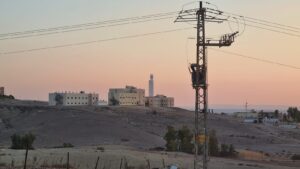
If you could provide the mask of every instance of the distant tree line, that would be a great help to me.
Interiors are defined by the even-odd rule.
[[[273,115],[275,116],[272,118],[283,118],[281,119],[285,122],[300,122],[300,109],[299,111],[297,107],[289,107],[287,110],[287,114],[283,113],[280,113],[279,110],[275,110]],[[257,112],[253,109],[249,111],[252,113],[257,113],[261,115],[263,117],[264,117],[263,115],[264,113],[267,114],[262,110],[258,112]]]
[[[193,134],[187,126],[183,126],[182,128],[177,130],[173,127],[172,126],[168,126],[167,128],[167,132],[164,137],[164,138],[166,142],[166,150],[169,151],[183,152],[188,153],[194,153]],[[233,145],[221,144],[218,143],[218,140],[216,136],[216,132],[217,131],[213,130],[209,132],[208,143],[208,149],[209,153],[211,156],[222,157],[232,157],[236,156],[237,153]],[[200,155],[201,154],[203,153],[203,148],[204,147],[200,146],[198,151]]]

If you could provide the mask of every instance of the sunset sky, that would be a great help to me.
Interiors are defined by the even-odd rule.
[[[130,85],[146,89],[147,95],[149,75],[153,72],[155,83],[155,94],[163,94],[174,97],[176,106],[192,106],[194,102],[194,92],[191,86],[190,76],[188,70],[188,62],[195,62],[195,40],[191,39],[197,34],[195,28],[181,31],[129,39],[117,40],[86,45],[14,54],[0,54],[0,86],[5,86],[7,94],[11,94],[20,99],[41,100],[48,100],[48,92],[63,91],[77,91],[96,92],[100,94],[100,98],[107,99],[108,89]],[[243,105],[247,99],[250,104],[263,105],[277,105],[300,106],[300,70],[256,61],[215,51],[208,49],[209,105]],[[182,5],[191,2],[191,0],[45,0],[28,0],[24,1],[10,0],[0,0],[0,34],[69,25],[146,15],[160,13],[178,11],[182,9]],[[89,41],[182,28],[193,27],[185,23],[174,23],[175,16],[171,19],[97,29],[26,38],[6,40],[0,40],[0,53]],[[291,36],[250,27],[246,27],[245,31],[231,47],[221,48],[223,50],[242,54],[300,67],[300,37]],[[225,0],[213,0],[208,1],[218,6],[220,10],[292,26],[300,27],[300,0]],[[227,24],[209,24],[207,28],[208,37],[232,32]],[[232,29],[237,30],[237,24],[231,24]],[[243,25],[239,27],[240,31]]]

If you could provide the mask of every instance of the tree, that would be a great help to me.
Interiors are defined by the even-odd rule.
[[[283,121],[286,122],[288,121],[288,118],[286,114],[283,114]]]
[[[14,100],[16,98],[12,95],[9,95],[8,98]]]
[[[177,134],[177,138],[179,142],[179,151],[185,152],[188,153],[192,153],[193,151],[193,145],[192,143],[193,135],[187,126],[183,126],[180,130],[178,130]]]
[[[220,155],[221,156],[223,157],[228,156],[229,148],[229,146],[225,144],[221,144],[221,148]]]
[[[59,105],[63,105],[63,96],[60,94],[56,93],[55,97],[56,105],[58,106]]]
[[[216,132],[217,131],[213,130],[209,133],[209,152],[211,156],[218,156],[219,154],[218,140],[216,136]]]
[[[11,143],[12,141],[11,149],[22,149],[22,140],[21,136],[17,134],[13,134],[11,137]]]
[[[12,95],[0,95],[0,99],[9,99],[14,100],[16,98]]]
[[[164,137],[164,138],[166,141],[166,150],[169,151],[178,151],[182,152],[191,153],[193,152],[193,147],[194,147],[192,143],[193,135],[189,128],[187,126],[183,126],[181,129],[177,130],[173,127],[172,126],[168,126],[167,128],[167,132]]]
[[[275,118],[279,118],[279,110],[275,110],[274,113]]]
[[[112,106],[113,105],[114,106],[119,105],[119,101],[113,96],[110,100]]]
[[[287,111],[288,112],[288,116],[292,118],[295,122],[300,122],[300,113],[297,107],[289,107]]]
[[[35,141],[35,137],[32,133],[28,133],[23,136],[16,134],[12,135],[11,138],[12,146],[11,144],[11,149],[34,149],[33,145],[34,139]]]
[[[167,126],[167,132],[164,137],[164,138],[166,141],[166,150],[169,151],[177,151],[177,132],[173,126]]]
[[[229,150],[228,155],[231,156],[235,156],[236,152],[234,147],[231,143],[229,146],[229,148],[228,152]]]

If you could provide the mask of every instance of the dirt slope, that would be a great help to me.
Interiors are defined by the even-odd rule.
[[[30,102],[16,101],[12,102],[2,101],[0,105],[0,145],[9,147],[10,137],[13,133],[18,133],[31,132],[37,135],[35,147],[51,147],[60,145],[65,142],[69,142],[77,146],[105,144],[111,144],[132,146],[138,148],[147,148],[159,146],[164,146],[163,136],[165,132],[166,126],[170,125],[180,127],[183,125],[187,125],[192,128],[193,124],[193,112],[177,108],[156,108],[156,109],[141,107],[51,107],[42,102]],[[283,151],[287,153],[300,153],[300,130],[289,130],[289,131],[271,126],[258,125],[252,124],[244,124],[239,120],[229,116],[215,115],[209,115],[209,128],[217,130],[217,134],[220,143],[233,144],[238,148],[245,149],[260,150],[265,152],[280,153]]]

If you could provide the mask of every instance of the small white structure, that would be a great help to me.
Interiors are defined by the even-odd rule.
[[[153,97],[154,95],[154,78],[153,74],[150,75],[149,86],[149,94],[148,92],[149,96],[149,97]]]
[[[0,87],[0,96],[3,96],[5,94],[4,91],[4,87]]]
[[[279,124],[279,119],[275,118],[270,118],[264,117],[262,121],[264,124],[273,124],[271,125]]]
[[[108,102],[104,100],[99,100],[97,105],[100,106],[108,106]]]
[[[297,123],[282,122],[279,124],[280,129],[281,128],[290,129],[295,129],[300,128],[300,125]]]
[[[139,89],[135,87],[131,86],[127,86],[124,88],[117,88],[109,89],[108,98],[108,105],[116,105],[133,106],[145,106],[145,90],[143,89]]]
[[[99,95],[94,93],[88,93],[88,94],[83,91],[82,91],[78,93],[71,92],[57,93],[59,92],[49,94],[49,105],[52,106],[75,106],[92,105],[97,105],[98,103]]]
[[[150,97],[146,97],[146,106],[151,107],[174,107],[174,98],[165,96],[163,95],[156,95],[158,96]]]
[[[258,113],[254,112],[236,112],[232,115],[238,118],[256,118],[257,120],[258,116]]]
[[[243,122],[246,123],[258,123],[258,119],[253,117],[247,117],[245,118],[244,118]]]

